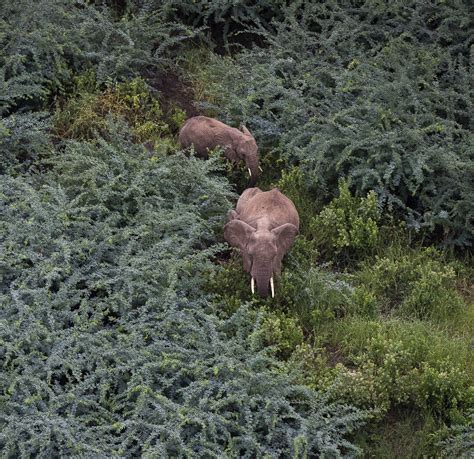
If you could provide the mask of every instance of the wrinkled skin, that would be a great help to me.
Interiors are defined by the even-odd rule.
[[[236,163],[243,160],[251,173],[250,180],[250,186],[254,185],[259,175],[259,165],[258,148],[255,140],[251,133],[243,125],[241,130],[229,126],[215,119],[203,116],[196,116],[187,120],[180,130],[179,141],[183,148],[187,148],[193,146],[196,154],[207,159],[208,151],[218,146],[223,147],[227,158]]]
[[[229,244],[240,249],[243,260],[243,266],[245,271],[249,272],[256,282],[257,289],[260,295],[265,298],[268,294],[270,279],[273,275],[280,276],[282,259],[292,244],[299,230],[299,215],[292,201],[285,196],[277,188],[263,193],[259,188],[248,188],[240,197],[237,203],[236,210],[229,213],[228,222],[224,228],[224,237]]]

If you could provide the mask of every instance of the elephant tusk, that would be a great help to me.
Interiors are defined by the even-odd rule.
[[[273,275],[270,280],[271,291],[272,297],[273,298],[275,297],[275,293],[274,282]]]
[[[255,282],[253,276],[251,279],[251,291],[253,295],[255,292]]]
[[[250,168],[248,168],[248,171],[251,178],[252,174]]]
[[[259,169],[262,173],[263,171],[263,170],[259,165]]]

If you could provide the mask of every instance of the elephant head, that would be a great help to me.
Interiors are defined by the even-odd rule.
[[[252,278],[251,282],[252,294],[254,290],[255,281],[259,294],[263,297],[267,297],[269,284],[271,285],[272,297],[274,297],[274,286],[273,277],[274,273],[278,275],[280,274],[282,258],[293,242],[298,230],[296,226],[290,223],[286,223],[271,230],[266,229],[260,230],[254,228],[241,220],[232,220],[224,226],[224,237],[232,246],[240,248],[243,261],[244,270],[250,273]]]
[[[259,162],[258,147],[254,137],[246,127],[242,125],[240,129],[243,135],[239,136],[235,143],[234,147],[239,158],[245,161],[250,177],[249,185],[254,186],[260,173]]]

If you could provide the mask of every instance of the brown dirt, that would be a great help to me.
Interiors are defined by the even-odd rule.
[[[342,350],[335,346],[328,343],[325,347],[327,354],[328,358],[328,362],[331,367],[335,367],[338,363],[345,363],[346,361],[343,355]]]
[[[160,102],[165,112],[169,112],[172,108],[177,106],[185,111],[188,117],[196,116],[200,114],[200,112],[194,105],[194,93],[192,88],[184,83],[177,74],[170,70],[167,71],[159,74],[146,74],[145,76],[152,87],[158,91]]]

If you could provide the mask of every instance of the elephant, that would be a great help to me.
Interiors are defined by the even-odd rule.
[[[225,156],[234,163],[244,159],[250,175],[250,186],[254,186],[259,175],[259,164],[258,147],[254,137],[246,127],[242,125],[241,130],[233,128],[215,119],[204,116],[196,116],[188,119],[182,127],[179,134],[179,142],[183,148],[187,148],[193,145],[196,153],[200,156],[206,158],[208,157],[208,150],[220,146],[224,148]]]
[[[299,216],[296,208],[292,201],[277,188],[265,192],[256,187],[246,189],[239,198],[235,210],[229,211],[228,220],[224,227],[224,238],[232,246],[240,249],[244,271],[251,273],[251,292],[255,294],[255,281],[259,295],[265,298],[268,294],[268,287],[270,282],[272,297],[275,296],[274,282],[273,275],[280,276],[283,257],[293,243],[295,238],[299,231]]]

